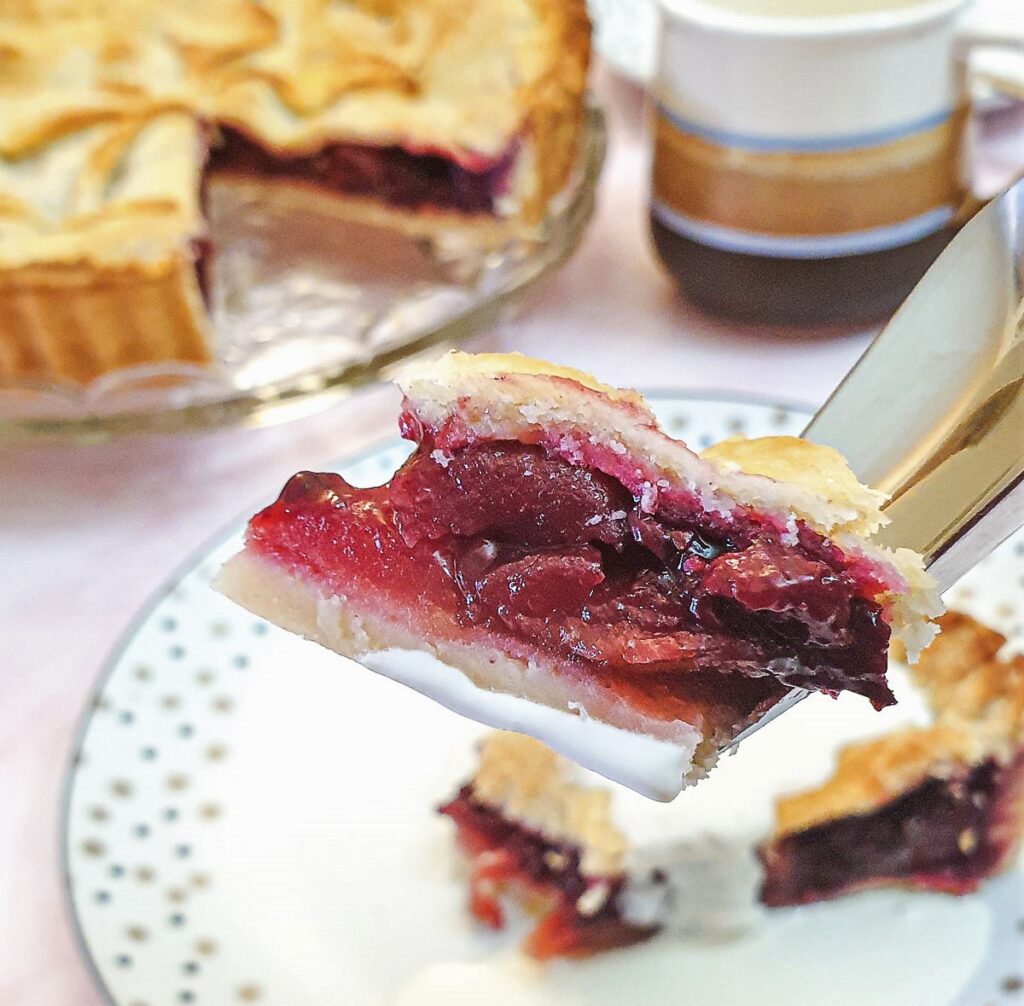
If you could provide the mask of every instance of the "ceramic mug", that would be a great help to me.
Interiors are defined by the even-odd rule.
[[[745,281],[757,287],[757,262],[765,260],[765,283],[784,286],[796,276],[796,297],[829,296],[829,285],[837,287],[831,314],[811,321],[869,320],[892,311],[949,238],[970,189],[969,149],[970,105],[966,55],[977,39],[970,31],[968,0],[664,0],[658,66],[653,87],[655,111],[651,212],[656,235],[694,252],[671,264],[676,274],[705,249],[719,272],[730,255],[738,261]],[[775,288],[771,295],[780,307],[787,291]],[[809,284],[799,278],[817,273],[818,280]]]

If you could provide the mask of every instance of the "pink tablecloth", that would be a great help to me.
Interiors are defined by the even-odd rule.
[[[395,398],[389,389],[375,389],[323,415],[284,426],[173,439],[139,439],[95,446],[0,449],[0,670],[0,1006],[82,1006],[99,1002],[66,925],[58,835],[60,787],[75,723],[103,659],[137,608],[180,561],[241,510],[268,496],[298,467],[316,467],[393,429]],[[640,94],[628,86],[601,75],[596,88],[609,107],[612,127],[611,150],[596,220],[577,256],[497,338],[511,348],[584,367],[611,383],[738,390],[818,403],[836,383],[869,341],[864,332],[840,338],[780,337],[767,331],[739,330],[701,318],[679,305],[647,246],[644,211],[646,158]],[[986,145],[984,187],[992,188],[1024,166],[1023,119],[1011,115],[995,128]]]

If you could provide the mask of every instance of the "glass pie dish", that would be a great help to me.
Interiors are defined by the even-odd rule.
[[[516,238],[497,248],[484,248],[456,231],[433,239],[414,238],[347,219],[342,212],[325,218],[323,199],[307,204],[267,181],[212,182],[206,196],[210,225],[218,245],[210,306],[215,332],[212,364],[164,363],[135,366],[108,373],[85,385],[31,380],[0,382],[0,438],[70,437],[92,439],[132,432],[165,433],[227,425],[265,424],[319,411],[363,384],[381,377],[392,365],[423,351],[456,344],[508,316],[525,290],[560,266],[574,252],[594,208],[596,185],[605,153],[606,135],[603,114],[592,105],[588,110],[578,162],[567,188],[553,200],[536,238]]]

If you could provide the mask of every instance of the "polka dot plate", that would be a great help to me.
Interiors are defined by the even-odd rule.
[[[118,1006],[270,1004],[277,1006],[446,1006],[500,1001],[503,1006],[566,1004],[678,1006],[682,988],[688,1001],[771,1006],[1002,1006],[1024,1002],[1024,872],[1018,867],[966,898],[874,891],[827,904],[772,913],[767,925],[751,937],[722,943],[662,939],[588,961],[539,966],[519,956],[512,935],[479,932],[464,912],[464,887],[454,874],[450,830],[434,810],[466,774],[480,728],[387,681],[254,618],[210,590],[210,577],[241,541],[238,527],[169,582],[135,620],[103,674],[80,731],[66,789],[65,851],[69,901],[83,951],[106,998]],[[801,411],[776,405],[674,395],[653,400],[667,429],[701,446],[732,433],[796,433],[807,419]],[[954,602],[1024,640],[1024,538],[1009,542],[954,589]],[[355,484],[378,484],[401,462],[409,447],[392,440],[367,455],[340,463],[339,470]]]

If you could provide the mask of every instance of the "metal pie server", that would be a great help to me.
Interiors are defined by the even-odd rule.
[[[943,591],[1024,523],[1024,178],[982,208],[955,237],[803,432],[805,439],[839,449],[861,481],[890,495],[885,512],[891,521],[874,536],[881,545],[912,548],[920,553]],[[806,696],[808,692],[796,688],[759,721],[738,736],[734,745]]]

